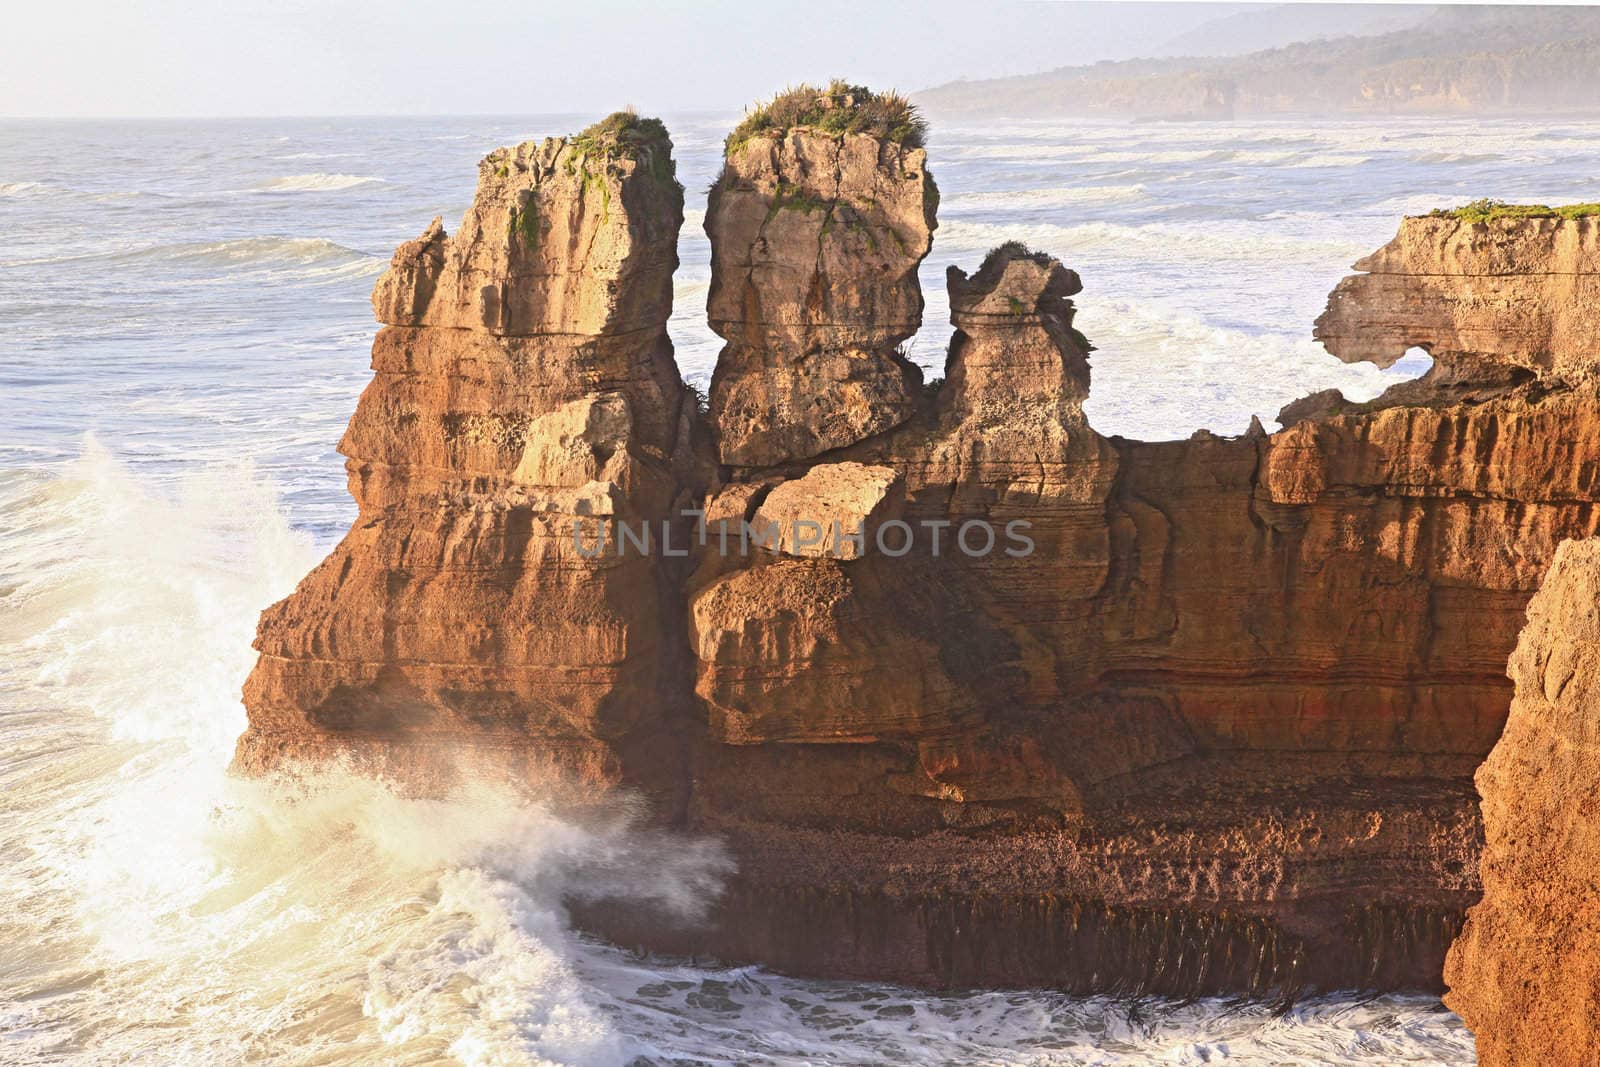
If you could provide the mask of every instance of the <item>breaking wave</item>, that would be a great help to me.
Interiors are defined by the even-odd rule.
[[[444,800],[405,799],[374,781],[336,772],[251,782],[224,773],[244,721],[238,690],[254,659],[249,641],[259,609],[288,590],[320,553],[287,524],[273,491],[246,466],[216,467],[159,490],[142,483],[93,441],[65,471],[5,475],[0,500],[19,521],[5,533],[0,676],[16,700],[8,719],[3,830],[9,916],[0,920],[0,990],[8,1061],[308,1062],[337,1053],[343,1063],[413,1062],[622,1064],[624,1038],[578,966],[587,950],[567,923],[561,901],[573,895],[621,897],[677,917],[694,918],[714,896],[726,864],[716,846],[643,829],[625,805],[579,822],[499,785],[472,781]]]
[[[386,183],[385,178],[344,174],[314,173],[277,178],[263,183],[257,187],[260,191],[278,192],[323,191],[338,191],[365,185]]]
[[[177,262],[187,261],[219,266],[263,265],[268,266],[312,266],[377,261],[381,258],[348,248],[324,238],[253,237],[214,242],[200,242],[158,246],[125,254],[130,258],[146,258]]]
[[[945,211],[978,211],[1043,210],[1101,203],[1121,203],[1140,199],[1148,195],[1143,184],[1092,186],[1046,189],[1023,189],[1004,191],[964,193],[954,195],[940,204]]]

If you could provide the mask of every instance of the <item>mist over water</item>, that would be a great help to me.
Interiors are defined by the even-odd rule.
[[[1467,1064],[1472,1039],[1431,997],[1321,997],[1281,1017],[1256,1004],[1138,1002],[992,990],[936,996],[886,986],[790,981],[753,968],[714,970],[632,956],[575,934],[561,907],[565,896],[606,892],[678,922],[706,905],[728,868],[717,844],[648,832],[625,808],[580,819],[484,782],[439,802],[398,798],[375,784],[335,773],[269,784],[227,777],[256,617],[318,560],[354,516],[335,446],[369,372],[370,286],[394,247],[440,213],[452,230],[471,195],[477,158],[497,144],[581,128],[591,118],[4,125],[0,151],[0,631],[0,1062],[563,1063]],[[1056,255],[1084,276],[1078,325],[1097,346],[1089,416],[1100,431],[1148,438],[1236,432],[1309,390],[1334,386],[1361,398],[1422,367],[1344,367],[1309,340],[1310,322],[1349,263],[1392,235],[1398,215],[1481,196],[1560,201],[1582,198],[1600,163],[1600,125],[1467,122],[937,126],[929,156],[944,199],[924,282],[929,310],[910,354],[938,376],[948,335],[944,266],[975,268],[989,246],[1016,237]],[[710,254],[700,225],[726,119],[670,119],[689,199],[672,332],[686,376],[704,383],[720,346],[702,320]]]

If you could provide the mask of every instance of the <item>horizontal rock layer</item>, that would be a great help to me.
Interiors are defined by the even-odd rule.
[[[732,150],[708,199],[706,229],[712,245],[712,279],[707,308],[712,328],[727,340],[711,384],[710,405],[723,463],[743,467],[768,466],[845,446],[903,423],[913,412],[921,374],[895,348],[920,327],[923,301],[915,270],[930,248],[938,192],[925,167],[925,152],[865,133],[832,134],[801,128],[773,137],[754,137]]]

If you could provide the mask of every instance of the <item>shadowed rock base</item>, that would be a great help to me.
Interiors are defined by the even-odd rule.
[[[1182,908],[1142,909],[1051,897],[920,894],[891,898],[879,891],[754,888],[736,877],[703,929],[672,929],[634,909],[590,903],[574,906],[574,921],[624,947],[717,962],[757,959],[787,974],[827,979],[885,980],[937,989],[1045,987],[1078,994],[1103,993],[1186,997],[1232,992],[1289,1003],[1309,988],[1437,990],[1437,964],[1461,925],[1462,913],[1402,905],[1351,906],[1323,945],[1296,938],[1269,921]]]

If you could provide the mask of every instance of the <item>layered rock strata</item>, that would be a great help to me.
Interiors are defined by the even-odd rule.
[[[1451,950],[1446,968],[1447,1002],[1475,1032],[1480,1063],[1487,1067],[1583,1067],[1600,1061],[1600,1027],[1595,1010],[1600,984],[1600,828],[1593,814],[1600,809],[1600,541],[1565,542],[1527,610],[1527,622],[1508,666],[1516,691],[1503,735],[1476,774],[1487,838],[1482,859],[1483,896]]]
[[[891,352],[921,314],[914,272],[934,223],[922,153],[872,136],[788,129],[735,145],[707,217],[715,256],[710,317],[727,340],[703,423],[683,397],[663,331],[679,197],[648,137],[600,158],[560,140],[489,157],[472,214],[453,240],[430,229],[379,284],[375,375],[344,441],[362,517],[332,558],[264,617],[239,761],[247,770],[354,749],[403,766],[443,740],[651,793],[660,819],[725,841],[740,866],[711,926],[690,931],[591,903],[579,917],[618,938],[818,973],[941,983],[1048,983],[1074,989],[1291,992],[1305,985],[1429,986],[1477,886],[1479,835],[1469,774],[1499,733],[1510,693],[1501,669],[1529,598],[1561,540],[1595,531],[1599,437],[1594,343],[1535,256],[1583,274],[1588,222],[1479,229],[1449,237],[1449,278],[1422,254],[1434,221],[1407,220],[1386,271],[1346,282],[1318,326],[1338,354],[1382,359],[1416,345],[1434,350],[1435,372],[1365,405],[1327,394],[1286,412],[1280,433],[1148,443],[1100,437],[1083,416],[1090,346],[1072,324],[1079,278],[1047,255],[1002,245],[972,275],[950,272],[953,337],[942,385],[922,390]],[[679,519],[682,505],[699,527],[688,557],[614,549],[591,559],[566,534],[573,520]],[[1508,256],[1526,265],[1522,341],[1501,352],[1480,322]],[[799,521],[859,528],[860,542],[817,544]],[[723,467],[702,463],[696,442],[715,439]]]
[[[727,341],[711,384],[709,405],[723,464],[758,468],[818,455],[892,428],[913,414],[921,373],[896,350],[920,325],[923,302],[915,271],[930,249],[938,193],[926,166],[926,151],[865,132],[831,133],[803,126],[775,136],[755,136],[729,149],[722,173],[709,196],[705,226],[712,243],[713,262],[708,311],[712,328]]]
[[[341,749],[402,771],[444,762],[449,753],[496,755],[535,772],[546,767],[595,782],[661,781],[660,755],[675,743],[664,727],[682,668],[671,566],[615,548],[586,556],[573,522],[660,522],[673,516],[675,497],[696,478],[693,398],[679,380],[666,330],[683,205],[668,138],[658,122],[621,114],[581,135],[500,149],[482,160],[474,202],[453,237],[436,220],[420,238],[401,246],[372,296],[381,328],[372,347],[373,374],[341,443],[360,517],[330,556],[289,597],[264,612],[256,644],[262,655],[244,689],[251,724],[239,743],[236,764],[252,772]]]
[[[1346,279],[1332,293],[1326,313],[1316,323],[1316,334],[1339,359],[1390,366],[1412,347],[1424,347],[1436,362],[1433,383],[1584,379],[1594,374],[1593,356],[1600,333],[1600,219],[1508,218],[1472,221],[1442,216],[1408,219],[1395,239],[1354,266],[1365,273]]]
[[[908,521],[947,522],[945,555],[755,563],[691,584],[698,684],[717,741],[696,766],[690,824],[730,840],[742,863],[716,945],[816,974],[893,974],[922,981],[1036,981],[1086,990],[1116,983],[1180,993],[1205,988],[1294,989],[1303,984],[1436,987],[1443,954],[1476,890],[1477,827],[1469,773],[1499,732],[1508,696],[1500,668],[1529,595],[1560,539],[1595,528],[1596,389],[1549,374],[1514,385],[1492,351],[1476,351],[1477,382],[1458,365],[1367,406],[1328,396],[1280,433],[1150,444],[1100,438],[1083,419],[1088,353],[1070,323],[1077,278],[1046,257],[1002,247],[973,278],[951,272],[953,339],[944,387],[912,423],[836,456],[903,472]],[[962,555],[952,534],[976,518],[997,531],[1024,520],[1033,553]],[[1413,294],[1387,314],[1449,321],[1455,304]],[[1413,324],[1396,327],[1401,350],[1434,341]]]

